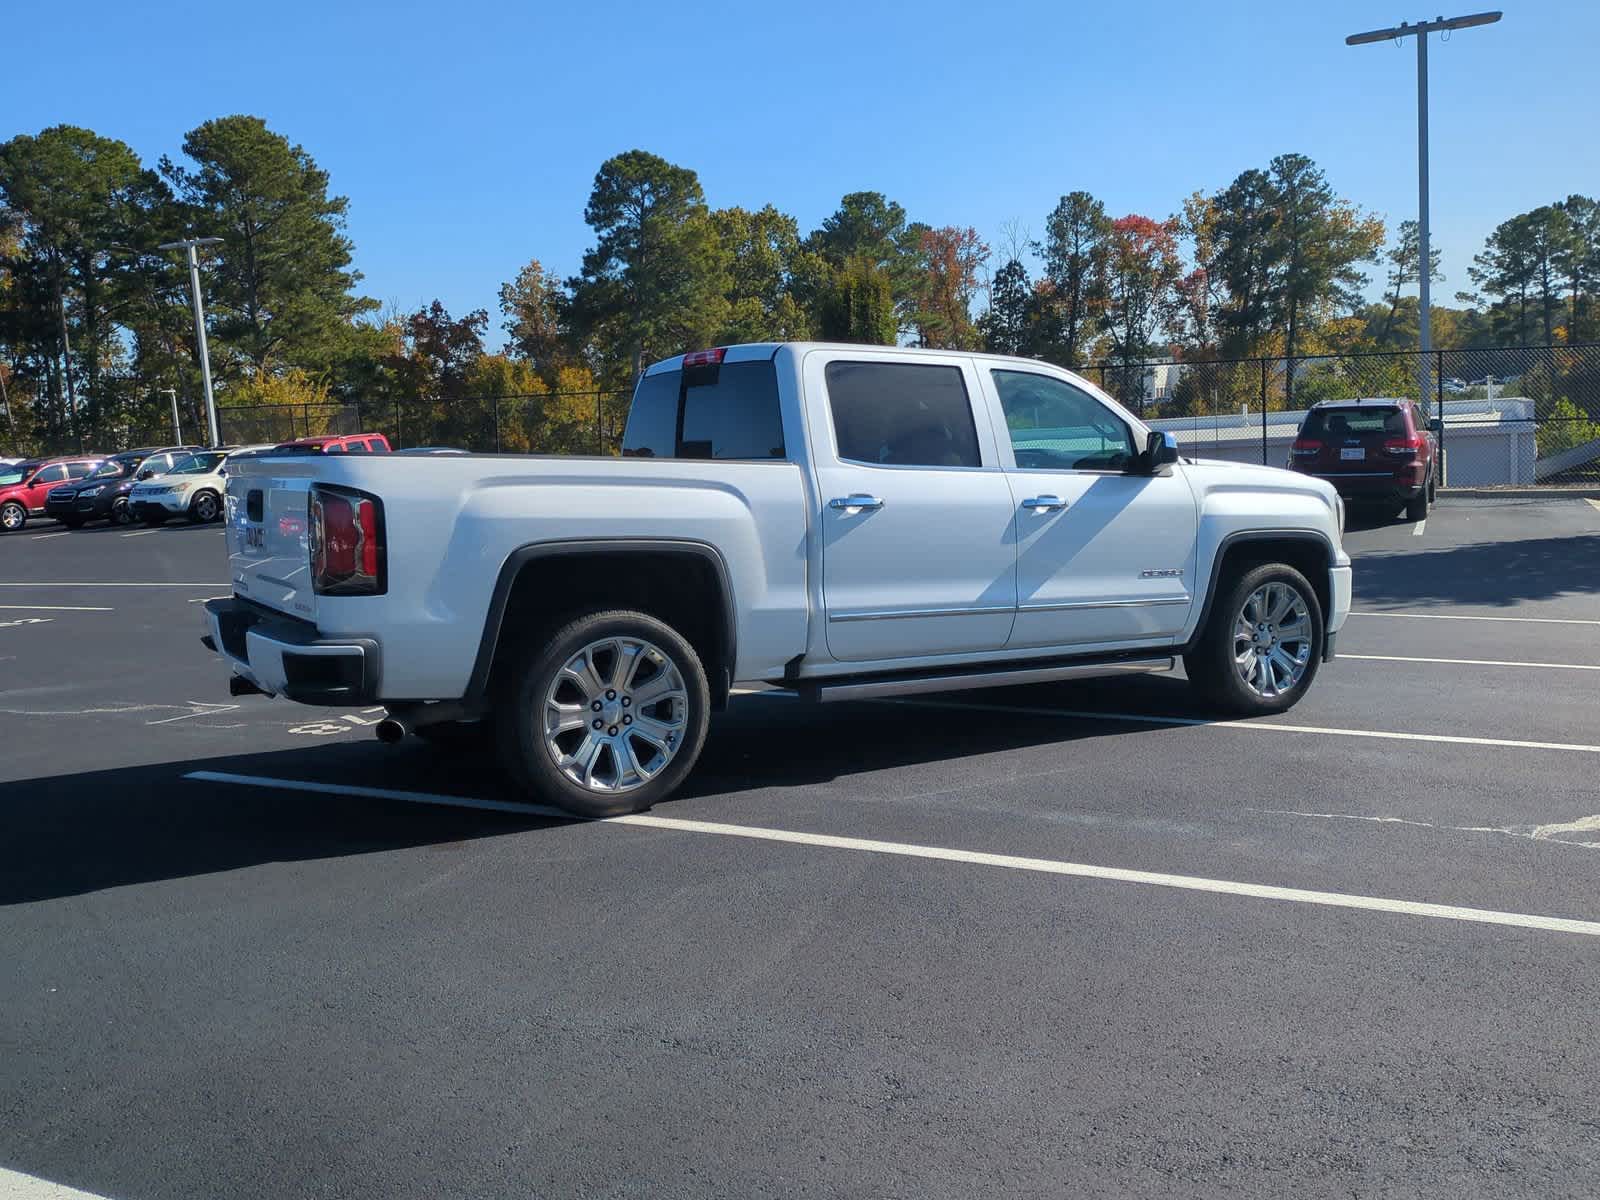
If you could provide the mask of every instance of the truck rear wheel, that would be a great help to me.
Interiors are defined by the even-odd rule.
[[[1300,572],[1285,564],[1263,564],[1244,571],[1217,598],[1199,642],[1183,659],[1190,682],[1219,707],[1231,713],[1246,716],[1280,713],[1293,706],[1308,690],[1322,658],[1324,643],[1323,615],[1314,589]]]
[[[515,650],[497,712],[497,742],[503,762],[515,781],[534,798],[584,817],[603,817],[641,811],[670,795],[694,767],[709,725],[710,693],[702,663],[690,643],[663,621],[642,612],[616,610],[581,615],[563,624],[552,636]]]

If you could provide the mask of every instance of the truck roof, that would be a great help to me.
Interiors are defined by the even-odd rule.
[[[1044,360],[976,351],[878,345],[871,344],[812,341],[808,342],[771,342],[738,344],[715,348],[724,351],[723,363],[731,363],[771,359],[785,346],[801,354],[814,350],[841,350],[863,353],[909,357],[958,355],[989,360],[1050,367],[1059,370],[1072,370]],[[647,376],[681,368],[685,355],[681,354],[651,364],[643,373]]]

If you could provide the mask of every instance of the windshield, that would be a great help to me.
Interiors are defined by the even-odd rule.
[[[12,471],[4,471],[0,473],[0,486],[5,486],[19,483],[23,477],[22,472]]]
[[[226,456],[224,452],[212,452],[193,455],[178,462],[167,474],[205,474],[213,472]]]

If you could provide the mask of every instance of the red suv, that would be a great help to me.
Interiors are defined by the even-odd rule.
[[[17,468],[9,472],[0,471],[0,531],[13,532],[23,529],[29,517],[43,515],[48,494],[60,484],[82,480],[104,461],[99,457],[67,457],[17,464]]]
[[[1437,443],[1411,400],[1367,399],[1321,402],[1309,410],[1294,441],[1288,468],[1329,481],[1349,503],[1368,502],[1394,508],[1403,505],[1408,520],[1424,520],[1437,488]]]
[[[273,448],[275,453],[351,453],[364,454],[369,453],[382,454],[391,453],[391,447],[385,436],[380,433],[365,433],[353,435],[328,435],[304,438],[279,444]]]

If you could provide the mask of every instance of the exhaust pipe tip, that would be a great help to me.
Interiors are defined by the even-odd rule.
[[[391,745],[399,743],[407,736],[408,730],[405,724],[393,717],[387,717],[378,723],[375,729],[376,736],[381,742]]]

